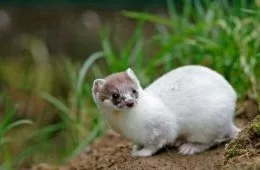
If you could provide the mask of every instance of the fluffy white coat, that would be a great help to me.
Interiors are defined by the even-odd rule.
[[[143,90],[139,84],[138,80],[130,68],[126,73],[138,84],[139,98],[135,107],[122,111],[115,110],[111,105],[109,100],[102,102],[96,99],[93,93],[94,99],[104,115],[109,125],[116,131],[132,141],[135,145],[132,152],[132,156],[149,156],[155,153],[164,146],[168,144],[174,144],[178,147],[180,154],[189,155],[204,151],[212,146],[224,141],[234,138],[240,130],[233,124],[236,100],[236,93],[228,82],[218,73],[208,68],[201,66],[185,66],[176,69],[162,76],[145,89]]]

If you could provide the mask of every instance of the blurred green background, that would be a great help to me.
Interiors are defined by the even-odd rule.
[[[132,2],[128,1],[106,1],[97,3],[89,1],[57,1],[57,3],[46,1],[3,1],[0,10],[0,134],[0,169],[13,169],[28,168],[35,164],[43,162],[58,164],[66,161],[85,150],[89,144],[97,137],[102,135],[107,128],[104,123],[92,100],[91,89],[93,80],[130,67],[134,69],[144,87],[162,74],[180,66],[191,64],[198,64],[210,67],[221,73],[234,87],[238,93],[240,102],[248,98],[260,102],[260,0],[249,1],[243,0],[224,0],[216,1],[208,0],[194,1],[190,0],[178,1],[153,1],[148,3],[144,1]]]

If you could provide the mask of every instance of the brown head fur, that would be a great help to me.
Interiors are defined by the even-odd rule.
[[[114,106],[112,107],[123,108],[130,108],[134,106],[137,102],[138,94],[138,90],[140,89],[140,85],[139,82],[136,77],[132,71],[132,70],[128,69],[127,71],[123,72],[115,73],[108,76],[104,79],[99,79],[94,81],[93,90],[93,91],[95,98],[102,102],[106,100]]]
[[[128,76],[126,72],[118,72],[120,73],[115,73],[110,75],[105,78],[105,83],[103,87],[99,93],[99,98],[102,102],[103,101],[114,93],[119,93],[127,88],[131,88],[135,89],[136,87],[136,85],[134,81]]]

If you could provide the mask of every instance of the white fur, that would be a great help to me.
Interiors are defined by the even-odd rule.
[[[175,115],[171,113],[171,111],[159,100],[148,93],[146,93],[143,91],[139,91],[140,96],[137,104],[134,108],[126,110],[123,113],[119,111],[114,111],[116,110],[109,106],[113,104],[108,104],[109,100],[99,103],[100,108],[109,124],[113,129],[139,146],[143,146],[145,147],[141,150],[132,149],[135,150],[132,154],[134,156],[149,156],[153,154],[158,150],[168,143],[172,142],[176,139],[177,133],[177,124]],[[146,155],[148,152],[151,154]]]
[[[109,100],[102,102],[95,99],[96,103],[100,108],[109,124],[112,128],[122,135],[126,137],[137,145],[133,147],[132,156],[150,156],[167,144],[171,144],[179,137],[184,138],[184,142],[180,144],[178,140],[179,152],[182,154],[188,155],[201,152],[220,142],[236,137],[239,130],[233,123],[236,99],[236,93],[226,80],[219,74],[212,70],[201,66],[185,66],[176,69],[164,75],[157,80],[144,90],[140,86],[138,103],[134,108],[116,113]],[[134,81],[136,76],[128,68],[127,72]]]
[[[137,90],[142,90],[142,88],[138,79],[134,73],[131,68],[128,68],[126,71],[127,75],[135,82],[138,88]]]

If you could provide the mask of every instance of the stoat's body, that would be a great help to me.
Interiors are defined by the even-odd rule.
[[[179,152],[187,155],[201,152],[218,143],[234,138],[240,130],[233,124],[236,99],[236,93],[226,80],[219,74],[214,71],[202,66],[185,66],[174,70],[162,76],[144,90],[142,88],[138,80],[130,68],[125,72],[113,74],[104,79],[95,80],[93,87],[93,95],[96,102],[103,113],[110,126],[116,131],[136,144],[133,148],[132,156],[149,156],[153,154],[165,145],[174,143],[179,148]]]

